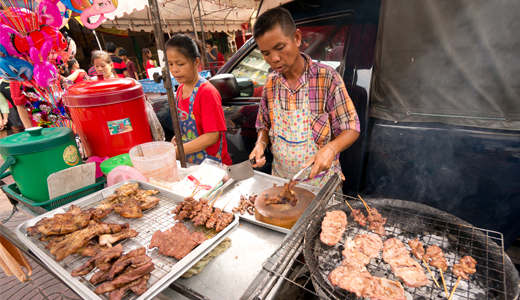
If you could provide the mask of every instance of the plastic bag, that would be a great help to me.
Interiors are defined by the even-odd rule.
[[[148,100],[147,96],[146,99],[146,112],[148,117],[150,129],[153,137],[154,142],[155,141],[165,141],[165,133],[158,119],[152,106]]]

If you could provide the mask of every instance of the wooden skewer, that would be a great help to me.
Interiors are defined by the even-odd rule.
[[[223,212],[225,208],[233,199],[232,197],[228,202],[227,204],[226,202],[226,204],[222,209]]]
[[[354,210],[347,201],[345,198],[345,202],[352,211]]]
[[[211,205],[210,208],[212,208],[214,204],[215,204],[217,200],[220,196],[221,195],[223,190],[221,190],[219,194],[215,199]]]
[[[439,268],[439,269],[441,276],[441,277],[443,284],[446,295],[448,298],[449,293],[448,295],[448,292],[445,282],[442,269]],[[459,278],[460,280],[460,277]]]
[[[424,257],[422,260],[426,266],[434,281],[438,288],[439,287],[440,287],[439,283],[438,283],[430,269],[427,262],[424,259]]]
[[[196,190],[198,193],[197,189],[201,182],[202,176],[198,181],[198,182],[195,187],[190,197],[192,197],[196,194]]]
[[[448,299],[448,300],[452,300],[450,299],[452,298],[457,287],[461,279],[461,277],[458,277],[458,279]]]
[[[204,198],[208,200],[210,200],[206,198],[209,194],[210,196],[212,192],[217,188],[218,184],[216,185],[215,186],[215,187],[205,194],[202,198]]]
[[[363,203],[368,212],[369,215],[371,215],[369,206],[368,205],[362,198],[359,194],[358,196],[359,198]]]

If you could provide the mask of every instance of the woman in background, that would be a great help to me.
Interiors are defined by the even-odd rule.
[[[92,58],[92,64],[93,64],[98,75],[102,74],[105,79],[115,77],[112,70],[113,66],[113,63],[108,53],[104,51],[97,51],[93,53]],[[92,77],[93,80],[97,80],[97,76],[93,76],[95,77]]]
[[[88,78],[89,78],[86,72],[82,69],[80,69],[80,66],[76,59],[72,59],[66,62],[70,73],[69,77],[68,75],[66,79],[74,83],[78,83],[84,81]]]
[[[152,55],[151,51],[147,48],[143,48],[142,51],[143,61],[143,65],[145,69],[146,74],[148,79],[152,79],[148,77],[148,69],[156,67],[152,59]]]

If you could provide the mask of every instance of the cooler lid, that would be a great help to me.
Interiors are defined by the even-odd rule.
[[[132,167],[133,165],[130,158],[128,153],[118,155],[108,159],[102,162],[100,166],[101,170],[104,174],[108,174],[115,168],[119,166],[124,166],[124,165]]]
[[[73,132],[70,128],[59,127],[49,128],[34,127],[27,129],[23,132],[0,139],[0,155],[20,155],[34,153],[52,149],[66,144],[75,140]]]
[[[66,106],[71,107],[84,107],[106,105],[118,103],[133,100],[144,95],[141,84],[137,81],[129,78],[112,78],[104,79],[100,74],[97,81],[84,81],[74,85],[69,88],[68,92],[63,95],[63,98]]]

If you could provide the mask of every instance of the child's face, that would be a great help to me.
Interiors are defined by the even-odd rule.
[[[98,74],[103,74],[105,78],[109,78],[111,76],[112,72],[112,68],[113,64],[112,62],[108,63],[104,60],[101,58],[96,58],[94,61],[94,66]]]
[[[179,83],[189,82],[198,75],[197,69],[200,61],[198,57],[195,62],[191,63],[185,56],[174,48],[170,48],[167,50],[167,54],[170,72]]]

